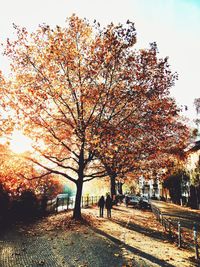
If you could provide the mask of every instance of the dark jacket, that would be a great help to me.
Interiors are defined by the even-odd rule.
[[[98,207],[100,207],[104,208],[105,204],[104,196],[101,196],[101,197],[98,202]]]
[[[108,195],[106,199],[105,205],[107,209],[111,209],[112,207],[112,198]]]

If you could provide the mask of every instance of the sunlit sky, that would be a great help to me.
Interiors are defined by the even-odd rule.
[[[31,151],[32,149],[31,144],[31,140],[27,137],[23,135],[20,131],[15,130],[12,134],[10,142],[10,149],[15,153],[22,153],[27,151]]]
[[[0,19],[0,42],[5,41],[7,37],[13,37],[13,32],[12,23],[27,27],[28,30],[35,30],[39,24],[44,23],[51,25],[63,25],[66,18],[75,13],[81,17],[85,17],[92,21],[95,19],[103,25],[113,22],[124,22],[128,19],[134,22],[137,32],[137,48],[148,47],[150,42],[156,41],[161,56],[169,56],[171,68],[179,73],[179,79],[176,83],[176,85],[172,90],[172,94],[176,99],[179,104],[188,105],[190,110],[187,113],[190,117],[195,115],[193,104],[194,98],[200,97],[200,87],[199,82],[200,70],[199,66],[200,62],[200,0],[100,0],[36,0],[32,1],[22,0],[1,0]],[[4,74],[8,74],[8,61],[0,55],[0,68]]]

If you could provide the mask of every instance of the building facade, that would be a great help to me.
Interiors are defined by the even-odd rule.
[[[162,184],[158,178],[154,179],[146,179],[142,176],[141,176],[138,181],[139,185],[139,193],[142,197],[143,196],[150,198],[153,198],[160,199],[163,194],[163,189]]]

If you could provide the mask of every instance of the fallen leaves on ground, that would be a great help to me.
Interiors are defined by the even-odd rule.
[[[88,233],[84,228],[84,230],[79,226],[84,225],[94,225],[95,223],[96,218],[90,214],[84,214],[83,216],[83,220],[79,221],[72,219],[72,212],[66,212],[64,213],[60,213],[52,215],[49,216],[40,220],[33,224],[29,225],[24,225],[20,227],[20,232],[25,232],[29,235],[33,236],[37,236],[37,234],[43,234],[46,232],[55,232],[61,230],[75,230],[76,232],[83,231],[84,235],[87,235]]]
[[[182,262],[182,266],[190,266],[185,264],[187,264],[188,252],[185,250],[178,250],[177,246],[169,241],[162,225],[158,222],[150,211],[144,212],[134,209],[126,208],[122,206],[121,209],[126,209],[127,213],[125,214],[118,210],[113,210],[112,219],[102,218],[104,219],[98,217],[98,208],[86,209],[82,210],[83,217],[83,221],[77,221],[72,219],[72,212],[58,213],[45,218],[30,226],[22,227],[22,231],[26,231],[30,235],[40,235],[44,234],[49,235],[48,240],[52,241],[52,238],[60,238],[59,234],[63,231],[72,231],[82,235],[89,240],[90,236],[90,232],[88,227],[92,226],[93,229],[97,229],[117,239],[122,243],[119,247],[121,251],[112,253],[113,257],[122,258],[128,262],[130,259],[135,261],[135,257],[141,257],[140,251],[144,252],[158,258],[165,260],[166,262],[174,264]],[[127,249],[126,244],[139,250],[133,253]],[[68,242],[66,239],[66,246],[75,246],[73,241]],[[73,260],[78,264],[78,257]],[[112,248],[111,243],[108,244],[108,248]],[[88,266],[79,264],[78,266]],[[178,257],[174,258],[175,253]],[[179,255],[176,253],[181,252]]]

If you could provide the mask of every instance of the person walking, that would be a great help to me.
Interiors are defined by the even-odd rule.
[[[111,218],[111,214],[112,204],[112,199],[109,194],[106,199],[105,204],[107,211],[107,217],[110,218]]]
[[[105,203],[104,195],[103,197],[102,195],[98,202],[98,205],[100,213],[100,217],[103,217],[103,214]]]

